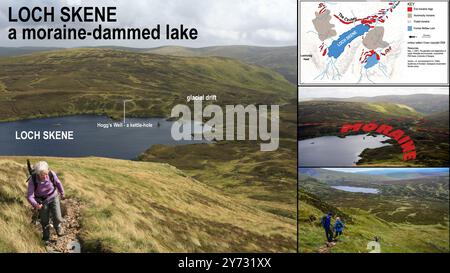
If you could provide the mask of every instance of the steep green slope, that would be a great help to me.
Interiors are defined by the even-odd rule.
[[[372,212],[376,216],[387,221],[398,223],[406,222],[417,224],[444,224],[448,222],[449,210],[448,205],[449,199],[448,180],[448,176],[428,177],[409,180],[393,180],[385,181],[373,179],[371,182],[363,182],[349,178],[335,181],[330,181],[320,178],[314,178],[308,175],[303,174],[299,174],[299,182],[301,187],[309,192],[318,196],[330,204],[342,208],[356,208]],[[379,194],[352,193],[332,188],[332,186],[370,187],[378,190]]]
[[[299,182],[299,246],[300,252],[368,252],[366,245],[376,237],[381,238],[381,252],[415,253],[428,252],[449,252],[448,199],[448,176],[447,184],[439,182],[434,186],[427,183],[408,182],[404,185],[397,185],[381,187],[382,193],[378,195],[344,192],[330,188],[327,184],[305,175],[301,175]],[[324,230],[321,226],[321,217],[330,211],[343,219],[346,224],[344,234],[334,247],[329,248],[325,246],[326,239]],[[422,189],[419,194],[409,198],[408,194]],[[436,195],[433,194],[443,190],[445,195]],[[425,186],[434,188],[423,191]],[[443,200],[439,201],[444,196]]]
[[[299,102],[298,121],[299,119],[299,139],[303,139],[328,135],[339,135],[340,127],[344,124],[358,122],[369,122],[371,121],[386,122],[393,126],[407,126],[417,121],[421,114],[410,108],[395,104],[381,103],[342,102],[340,101],[306,101],[304,102]]]
[[[352,209],[354,210],[345,209],[344,211],[352,216],[353,224],[347,224],[344,233],[335,246],[326,250],[327,252],[336,253],[365,253],[369,252],[366,245],[376,237],[380,238],[381,252],[384,253],[449,253],[449,235],[448,226],[440,225],[415,225],[390,223],[374,216],[362,210]],[[299,222],[299,251],[302,253],[316,253],[325,248],[326,237],[323,229],[318,221],[312,222]],[[312,206],[300,202],[299,215],[304,218],[310,217],[320,219],[324,215],[321,211]]]
[[[133,100],[128,104],[127,111],[129,116],[168,116],[172,107],[179,103],[186,104],[187,95],[210,94],[217,95],[217,104],[267,104],[282,103],[295,96],[295,87],[287,81],[279,74],[269,69],[222,57],[179,57],[106,49],[69,49],[28,55],[0,58],[0,91],[2,95],[0,99],[0,120],[86,113],[106,114],[115,117],[121,116],[123,99]]]
[[[280,47],[267,47],[245,46],[236,46],[218,46],[199,48],[193,48],[173,46],[168,46],[145,50],[146,52],[165,55],[184,56],[219,56],[242,60],[247,63],[254,64],[273,69],[285,77],[289,81],[295,85],[297,82],[296,46]]]
[[[305,187],[301,187],[298,189],[299,201],[299,209],[301,213],[299,215],[299,222],[307,222],[317,224],[321,222],[321,217],[330,212],[334,215],[339,217],[347,223],[352,223],[353,221],[351,216],[345,213],[341,210],[335,206],[323,201],[316,195],[310,192]]]
[[[260,152],[260,141],[222,141],[214,143],[197,145],[181,145],[177,146],[155,145],[140,155],[138,159],[143,161],[158,162],[166,162],[182,170],[186,173],[209,186],[217,188],[230,194],[247,198],[261,209],[274,214],[292,219],[296,219],[296,157],[297,145],[295,131],[297,125],[296,116],[296,103],[292,100],[290,104],[280,106],[280,140],[279,147],[276,151],[266,152]]]
[[[325,98],[322,100],[329,100],[344,101],[355,102],[378,103],[388,103],[401,104],[406,105],[412,108],[421,113],[426,114],[437,113],[443,111],[448,111],[449,107],[449,95],[431,94],[413,94],[411,95],[390,95],[370,97],[365,97],[337,98]]]
[[[448,129],[449,120],[449,116],[450,114],[448,110],[447,111],[435,113],[425,116],[425,124],[424,126],[428,128],[441,128]]]
[[[80,239],[83,251],[90,252],[255,252],[295,252],[296,236],[295,220],[275,215],[259,209],[248,199],[228,195],[193,179],[174,167],[164,164],[90,157],[88,158],[40,158],[48,161],[51,167],[58,173],[64,184],[69,198],[80,200],[82,205],[82,217]],[[40,252],[45,250],[39,239],[41,234],[30,224],[31,211],[25,199],[26,183],[25,157],[0,157],[0,252]],[[39,158],[32,158],[33,163]]]
[[[299,103],[299,114],[298,112],[299,123],[318,122],[333,122],[338,123],[342,122],[365,121],[369,121],[377,119],[410,118],[417,118],[422,115],[413,109],[396,104],[386,103],[370,103],[331,101],[306,101]]]

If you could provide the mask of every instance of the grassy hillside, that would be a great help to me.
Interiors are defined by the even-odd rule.
[[[375,215],[387,221],[400,223],[406,221],[410,223],[421,224],[430,224],[439,223],[443,224],[448,222],[449,209],[448,206],[449,199],[448,180],[448,172],[446,176],[428,177],[413,179],[390,180],[386,181],[374,179],[370,182],[366,181],[353,180],[351,177],[332,181],[321,178],[314,178],[308,175],[300,174],[299,179],[302,188],[318,196],[332,205],[342,208],[357,208],[370,211]],[[343,186],[366,187],[374,188],[379,190],[379,194],[350,193],[332,188],[331,186]]]
[[[78,184],[72,185],[73,171],[67,182],[72,194],[86,203],[83,213],[83,230],[81,234],[84,250],[91,251],[295,251],[296,187],[295,156],[297,123],[296,116],[295,87],[273,70],[222,57],[180,57],[107,49],[73,49],[0,59],[0,82],[4,96],[0,100],[0,120],[84,113],[106,114],[113,117],[122,116],[122,99],[134,99],[127,106],[128,116],[168,116],[172,107],[178,103],[186,103],[186,96],[193,94],[217,94],[217,104],[280,104],[280,149],[269,153],[259,152],[259,141],[227,141],[202,145],[168,146],[155,145],[139,159],[158,163],[99,160],[95,165],[97,159],[63,160],[49,159],[56,170],[62,170],[66,178],[70,164],[80,164],[84,177],[83,182],[93,187],[87,192]],[[107,188],[109,194],[130,180],[133,185],[132,194],[120,195],[117,200],[109,200],[101,190],[115,174],[122,179],[114,180],[114,190]],[[179,175],[160,171],[161,163],[168,163],[180,169]],[[102,231],[96,218],[108,219],[107,228],[114,231],[112,236]],[[168,179],[154,186],[155,171]],[[116,201],[120,207],[130,208],[132,213],[114,209]],[[239,216],[241,209],[252,215],[240,225],[245,213]],[[97,192],[101,192],[99,202],[91,203]],[[101,210],[90,212],[90,205],[100,206]],[[138,199],[131,207],[127,204],[135,195]],[[143,215],[137,215],[142,206],[144,210]],[[135,168],[146,169],[142,173]],[[151,230],[147,234],[140,229]],[[131,228],[125,225],[131,221]]]
[[[267,47],[245,46],[218,46],[199,48],[193,48],[174,46],[167,46],[145,50],[146,52],[165,55],[184,56],[219,56],[242,60],[247,63],[254,64],[273,69],[282,75],[289,81],[294,84],[297,84],[297,65],[296,46],[281,47]]]
[[[317,122],[336,122],[369,121],[376,119],[381,119],[396,118],[400,117],[405,118],[417,118],[423,116],[413,109],[390,103],[365,103],[341,101],[305,101],[299,103],[299,111],[298,115],[300,123]]]
[[[304,173],[299,176],[299,244],[300,252],[320,252],[324,249],[328,252],[367,252],[367,243],[373,240],[375,236],[381,238],[381,246],[382,252],[449,252],[449,215],[448,204],[449,200],[448,177],[429,177],[425,179],[410,181],[405,180],[395,181],[375,182],[369,185],[363,183],[355,185],[350,182],[339,182],[339,185],[347,185],[376,187],[380,190],[379,194],[350,193],[331,188],[328,183],[320,181]],[[346,226],[343,236],[333,248],[325,248],[325,233],[320,223],[321,217],[330,211],[345,220]]]
[[[386,176],[382,175],[378,176],[362,174],[360,173],[352,173],[336,171],[327,169],[315,168],[299,168],[299,175],[303,176],[307,176],[321,181],[322,182],[332,185],[341,183],[346,182],[352,182],[356,181],[362,183],[369,183],[373,182],[390,180],[390,178]]]
[[[448,110],[446,111],[440,112],[431,114],[426,116],[425,119],[426,125],[427,127],[444,128],[444,129],[447,128],[448,130],[449,118],[450,114]]]
[[[128,116],[169,116],[171,108],[178,103],[186,104],[187,95],[212,94],[217,95],[217,104],[266,104],[283,103],[295,96],[295,87],[279,74],[269,69],[222,57],[179,57],[106,49],[69,49],[57,51],[38,53],[28,55],[0,58],[0,93],[0,120],[6,120],[86,113],[105,114],[115,117],[121,116],[123,100],[128,99],[134,100],[127,105]]]
[[[448,226],[438,224],[434,225],[414,225],[390,223],[374,216],[362,210],[355,209],[353,210],[344,209],[345,212],[352,215],[354,224],[347,224],[344,234],[336,245],[328,250],[329,252],[336,253],[368,253],[367,244],[375,238],[375,236],[380,237],[381,253],[449,253],[449,237]],[[325,233],[319,221],[309,222],[311,221],[301,222],[299,224],[299,251],[302,253],[317,253],[326,243]],[[316,208],[307,204],[300,202],[299,216],[303,217],[312,216],[320,220],[324,213]]]
[[[378,103],[390,103],[406,105],[412,108],[421,113],[426,114],[436,113],[444,111],[448,111],[449,107],[449,95],[429,94],[413,94],[411,95],[390,95],[370,97],[366,97],[338,98],[325,98],[322,100],[329,100],[344,101],[355,102]]]
[[[40,158],[46,160],[62,179],[69,198],[80,200],[82,205],[81,212],[82,217],[80,239],[83,251],[90,252],[271,252],[294,252],[296,247],[295,220],[269,213],[257,208],[250,200],[236,196],[230,196],[212,187],[208,187],[177,169],[167,164],[140,162],[91,157],[87,158]],[[45,250],[40,240],[40,232],[30,225],[31,211],[25,199],[25,186],[26,170],[24,157],[0,157],[0,252],[41,252]],[[33,162],[39,159],[32,158]]]
[[[357,174],[373,175],[380,176],[393,179],[408,179],[421,178],[431,176],[442,176],[448,174],[448,169],[444,168],[392,168],[388,169],[384,168],[371,168],[373,169],[359,171]]]
[[[296,204],[297,200],[296,193],[296,157],[297,145],[295,131],[297,125],[296,116],[296,105],[294,101],[280,107],[280,142],[278,150],[271,152],[260,152],[260,141],[224,141],[208,144],[175,146],[155,145],[140,155],[138,159],[143,161],[158,162],[166,162],[178,168],[203,183],[235,196],[240,196],[249,200],[263,210],[274,214],[296,220]]]
[[[344,172],[331,169],[313,168],[302,168],[299,168],[300,175],[308,176],[314,178],[330,185],[335,185],[341,183],[352,183],[360,185],[395,183],[399,183],[404,180],[409,179],[423,179],[446,176],[448,175],[448,170],[444,168],[388,168],[390,169],[382,168],[374,168],[367,170],[361,170],[357,172]]]
[[[449,162],[448,145],[448,124],[442,120],[436,127],[436,118],[431,118],[428,122],[428,117],[405,105],[390,103],[374,103],[339,101],[322,101],[303,101],[299,103],[298,120],[299,118],[298,136],[300,140],[323,136],[336,136],[340,135],[340,129],[343,124],[361,122],[375,122],[379,124],[387,124],[395,128],[404,130],[415,142],[417,157],[415,161],[403,161],[402,148],[393,141],[390,142],[394,145],[371,149],[366,149],[359,156],[363,158],[356,164],[367,166],[448,166]],[[441,116],[437,114],[437,119]]]
[[[192,57],[209,57],[213,56],[237,59],[250,64],[255,64],[275,70],[282,75],[293,84],[297,85],[296,46],[278,47],[237,46],[216,46],[200,48],[193,48],[177,46],[166,46],[154,48],[135,48],[115,46],[109,46],[91,47],[93,48],[119,50],[140,53],[150,53],[164,55]],[[0,47],[0,56],[14,56],[44,51],[60,50],[63,48],[29,47]]]
[[[201,182],[234,196],[238,196],[250,200],[262,210],[294,220],[296,216],[295,205],[296,200],[295,167],[295,149],[282,148],[274,152],[260,152],[258,146],[246,142],[240,143],[222,142],[217,144],[201,145],[166,146],[154,146],[140,156],[139,161],[166,162],[175,166]]]
[[[304,102],[299,102],[298,121],[299,119],[299,139],[303,139],[317,137],[325,135],[339,135],[341,126],[348,123],[377,121],[386,122],[393,126],[407,126],[416,121],[422,115],[415,110],[395,104],[383,103],[368,103],[352,102],[330,101],[306,101]],[[309,126],[312,122],[315,125]]]

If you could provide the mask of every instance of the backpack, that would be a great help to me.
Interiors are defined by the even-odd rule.
[[[50,169],[48,174],[50,179],[50,180],[52,183],[54,187],[55,190],[56,188],[56,184],[53,172]],[[33,173],[30,178],[31,178],[34,185],[35,190],[38,186],[38,183],[37,174]]]
[[[31,179],[32,182],[34,186],[35,192],[38,187],[38,180],[37,175],[31,167],[30,161],[28,160],[27,159],[27,164],[28,170],[30,174],[29,179],[28,177],[27,182]],[[50,180],[53,185],[54,189],[53,190],[49,195],[49,196],[53,194],[57,189],[57,188],[53,171],[49,170],[49,174],[48,172],[49,178]],[[39,199],[44,199],[47,197],[43,197],[35,196]]]

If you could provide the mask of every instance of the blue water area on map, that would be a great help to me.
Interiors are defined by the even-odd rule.
[[[372,67],[378,63],[379,62],[377,57],[375,54],[373,55],[368,58],[366,63],[364,67],[367,69],[371,68]]]
[[[364,35],[365,33],[369,31],[370,27],[369,26],[364,24],[361,24],[354,27],[348,31],[341,34],[337,40],[333,41],[329,48],[328,55],[330,57],[338,58],[344,51],[345,47],[355,39],[360,36]]]

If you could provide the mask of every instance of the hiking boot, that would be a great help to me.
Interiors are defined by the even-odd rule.
[[[50,228],[51,227],[47,226],[43,228],[43,235],[42,239],[44,242],[48,242],[50,239]]]
[[[62,224],[59,224],[55,229],[57,234],[59,237],[64,236],[64,230],[62,226]]]

